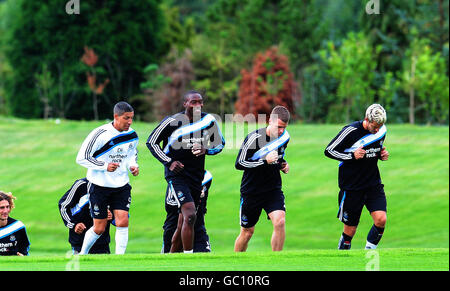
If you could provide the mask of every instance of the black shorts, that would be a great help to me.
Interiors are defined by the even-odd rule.
[[[128,212],[130,207],[131,201],[131,191],[132,187],[128,184],[118,188],[113,188],[103,187],[93,184],[92,184],[89,190],[90,198],[90,212],[92,217],[96,219],[107,219],[107,210],[109,205],[111,210],[124,210]]]
[[[240,214],[240,225],[245,228],[250,228],[256,225],[259,219],[259,218],[263,208],[267,214],[267,218],[270,219],[268,214],[276,210],[286,211],[285,206],[285,198],[282,190],[278,189],[273,191],[248,195],[241,195]]]
[[[384,190],[384,186],[385,185],[381,184],[376,186],[361,190],[353,191],[340,190],[338,199],[339,207],[337,218],[345,224],[349,226],[358,226],[360,218],[363,207],[365,206],[370,213],[376,211],[387,211],[387,205],[386,198]]]
[[[181,211],[181,206],[187,202],[194,202],[197,206],[200,200],[201,188],[197,189],[188,183],[182,178],[178,178],[174,179],[168,180],[168,185],[166,191],[165,202],[166,206],[166,210],[172,208],[176,207],[180,213]]]

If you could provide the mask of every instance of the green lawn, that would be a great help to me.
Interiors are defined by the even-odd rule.
[[[19,270],[42,271],[54,270],[109,271],[113,270],[134,271],[270,271],[332,271],[351,270],[355,271],[376,270],[384,271],[401,270],[449,270],[449,253],[448,248],[429,249],[417,248],[398,248],[394,249],[340,251],[336,250],[304,250],[277,252],[254,252],[242,253],[226,252],[202,254],[127,254],[123,256],[115,255],[65,256],[44,256],[16,258],[1,258],[0,264],[5,263],[10,271]]]
[[[343,225],[337,220],[337,178],[338,162],[324,157],[323,150],[340,129],[343,125],[310,125],[294,124],[287,127],[292,138],[285,154],[292,170],[283,179],[287,213],[287,235],[284,252],[277,255],[277,264],[273,265],[270,247],[271,223],[262,215],[246,254],[236,254],[232,252],[235,239],[239,232],[239,189],[242,172],[235,170],[234,163],[241,140],[234,142],[238,147],[232,147],[234,133],[224,131],[228,147],[217,156],[208,157],[206,166],[214,177],[209,199],[206,224],[214,253],[189,257],[160,255],[164,209],[165,182],[162,165],[153,158],[145,145],[147,137],[156,124],[136,122],[133,126],[140,137],[139,152],[140,176],[131,178],[133,200],[130,213],[130,236],[125,263],[115,256],[94,258],[93,269],[102,267],[102,260],[118,269],[142,269],[138,258],[148,259],[150,268],[175,269],[186,260],[195,260],[200,256],[197,268],[210,267],[209,261],[214,261],[214,267],[228,269],[231,263],[234,270],[311,269],[338,269],[342,257],[348,256],[361,261],[363,265],[349,263],[342,265],[344,269],[364,269],[364,246],[367,233],[372,223],[368,212],[364,210],[359,228],[352,244],[352,251],[345,254],[335,252]],[[385,234],[380,244],[380,268],[395,269],[448,269],[449,221],[449,127],[388,125],[388,131],[385,144],[390,153],[390,161],[379,163],[388,203],[388,221]],[[11,216],[24,222],[31,242],[30,257],[17,260],[0,258],[0,265],[4,262],[19,269],[47,269],[45,261],[52,260],[65,264],[65,254],[70,248],[67,239],[67,232],[60,217],[57,205],[59,199],[75,180],[85,176],[85,170],[74,161],[83,140],[91,130],[104,122],[88,122],[62,121],[59,125],[52,121],[28,121],[0,117],[1,162],[0,173],[0,189],[12,192],[18,198]],[[432,260],[426,260],[428,251],[437,256]]]

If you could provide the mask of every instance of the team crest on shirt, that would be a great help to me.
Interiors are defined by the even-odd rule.
[[[12,242],[16,240],[16,237],[13,235],[10,236],[10,241],[12,241]]]
[[[182,191],[178,191],[177,195],[180,201],[183,201],[185,199],[184,195]]]

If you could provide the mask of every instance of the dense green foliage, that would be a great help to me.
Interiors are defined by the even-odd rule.
[[[44,1],[2,0],[0,4],[0,113],[26,118],[57,117],[80,119],[107,118],[110,106],[119,100],[127,100],[137,107],[137,116],[143,120],[157,120],[161,118],[154,112],[166,112],[166,108],[158,108],[163,95],[172,100],[180,97],[169,94],[195,88],[206,93],[206,109],[219,114],[234,113],[242,76],[240,71],[250,69],[257,53],[263,53],[275,45],[287,57],[301,98],[295,101],[295,116],[308,122],[342,122],[354,118],[372,102],[379,102],[388,109],[390,122],[447,124],[449,120],[448,89],[449,41],[448,0],[380,1],[379,14],[367,8],[368,0],[349,1],[345,0],[198,0],[80,1],[80,14],[67,15],[64,1],[50,0]],[[169,83],[150,90],[143,89],[140,84],[148,81],[145,69],[150,65],[159,68],[155,76],[164,75],[171,79]],[[86,80],[86,71],[96,72],[97,83],[109,81],[101,95],[92,94]],[[93,48],[99,58],[95,68],[89,68],[80,61],[85,46]],[[181,72],[172,65],[180,62],[193,72]],[[170,110],[179,110],[178,100]]]
[[[8,23],[1,40],[5,47],[2,52],[13,70],[7,81],[11,82],[7,95],[9,110],[14,116],[36,118],[43,115],[43,107],[40,100],[44,97],[37,89],[39,81],[35,75],[41,73],[44,68],[49,72],[47,80],[51,80],[52,85],[47,96],[52,109],[51,116],[81,119],[93,119],[90,96],[86,80],[86,72],[90,69],[80,61],[85,46],[93,48],[98,56],[97,73],[98,79],[110,79],[111,83],[106,88],[104,96],[98,104],[104,118],[111,105],[120,100],[127,100],[131,96],[140,92],[139,84],[143,79],[143,70],[148,63],[157,62],[162,55],[165,46],[162,31],[164,24],[162,13],[158,7],[160,1],[152,0],[124,1],[80,1],[80,14],[67,15],[64,2],[57,0],[47,1],[9,1],[3,4],[2,16]]]

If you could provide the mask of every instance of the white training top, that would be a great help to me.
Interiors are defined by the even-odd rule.
[[[88,169],[86,177],[93,184],[104,187],[117,188],[126,185],[129,181],[128,172],[131,166],[138,167],[137,160],[137,153],[138,137],[135,131],[130,127],[128,131],[119,131],[114,128],[112,123],[108,123],[93,130],[84,141],[79,151],[76,159],[77,163]],[[119,167],[113,172],[107,172],[108,163],[120,163]]]

